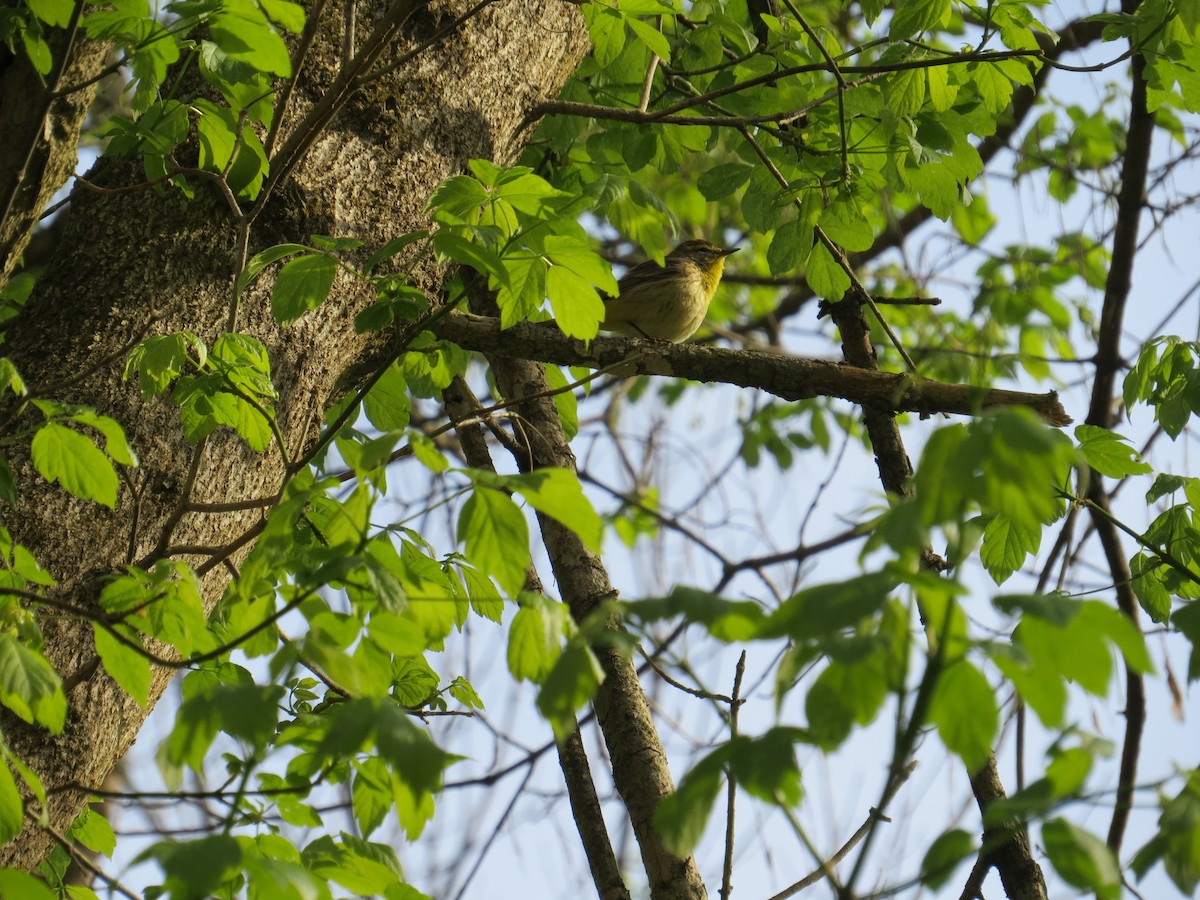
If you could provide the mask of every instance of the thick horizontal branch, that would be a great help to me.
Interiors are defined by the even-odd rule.
[[[550,323],[519,323],[501,332],[498,319],[455,312],[431,326],[435,334],[467,349],[496,355],[591,368],[614,368],[620,374],[657,375],[760,389],[789,401],[829,396],[895,412],[972,415],[994,407],[1022,406],[1033,410],[1049,424],[1060,426],[1071,423],[1055,392],[1039,394],[946,383],[907,375],[866,370],[832,362],[765,351],[724,349],[691,344],[672,344],[628,338],[598,337],[588,344],[566,337]]]

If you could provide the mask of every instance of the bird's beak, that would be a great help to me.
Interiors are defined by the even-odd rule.
[[[722,249],[721,253],[723,257],[731,255],[737,252],[741,248],[733,248],[731,249]]]

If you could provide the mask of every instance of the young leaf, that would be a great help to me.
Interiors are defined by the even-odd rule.
[[[143,708],[147,706],[151,675],[150,662],[146,655],[120,641],[107,629],[97,624],[94,628],[94,640],[97,652],[108,674]],[[141,637],[126,626],[118,624],[112,627],[132,642],[141,647]]]
[[[0,760],[0,842],[6,843],[22,832],[24,818],[23,814],[24,806],[11,771],[5,761]]]
[[[458,539],[465,544],[467,557],[480,569],[495,578],[500,587],[514,596],[524,584],[526,569],[529,563],[529,535],[526,520],[511,498],[499,491],[477,485],[461,510],[458,522]]]
[[[55,734],[60,733],[65,722],[67,706],[59,676],[43,655],[28,648],[11,634],[0,631],[0,701],[25,721],[43,726]]]
[[[566,624],[565,608],[548,600],[529,602],[518,611],[510,626],[507,653],[507,662],[510,673],[519,680],[528,680],[538,684],[542,683],[551,671],[561,652]]]
[[[603,669],[590,648],[573,640],[558,657],[550,671],[542,682],[537,699],[537,707],[550,723],[557,740],[564,740],[576,727],[575,712],[594,698],[597,689],[604,677]]]
[[[600,552],[603,527],[602,521],[583,492],[577,476],[573,471],[563,468],[546,468],[528,474],[504,478],[504,482],[523,497],[538,511],[555,519],[575,532],[593,552]]]
[[[974,772],[983,764],[991,751],[999,726],[999,717],[994,692],[984,676],[972,665],[964,659],[958,659],[939,675],[929,708],[929,720],[936,725],[945,747],[961,758],[969,771]]]
[[[979,846],[974,836],[962,829],[952,829],[940,835],[929,848],[924,857],[920,869],[922,883],[936,890],[948,881],[960,863],[977,852]]]
[[[271,294],[271,308],[273,316],[280,325],[286,327],[294,323],[307,311],[315,309],[327,299],[337,272],[337,263],[332,257],[325,254],[307,254],[290,261],[281,268]]]
[[[1062,878],[1074,887],[1091,891],[1102,900],[1115,900],[1122,895],[1122,882],[1120,866],[1112,851],[1099,838],[1063,819],[1059,818],[1044,823],[1042,830],[1042,836],[1047,855]]]
[[[0,870],[0,896],[16,898],[23,900],[56,900],[56,895],[52,893],[43,881],[23,872],[10,868]]]
[[[32,459],[39,473],[48,481],[57,481],[70,493],[82,499],[91,499],[111,508],[115,507],[118,484],[116,472],[108,457],[90,440],[82,434],[56,422],[47,422],[36,433],[32,442]]]
[[[1102,475],[1115,478],[1136,474],[1145,474],[1151,471],[1151,465],[1141,460],[1136,450],[1129,444],[1128,439],[1103,428],[1083,424],[1076,427],[1074,433],[1080,449],[1089,465]]]
[[[273,263],[288,256],[310,250],[305,244],[287,243],[270,247],[252,256],[243,270],[238,276],[236,284],[236,289],[239,294],[266,268]]]

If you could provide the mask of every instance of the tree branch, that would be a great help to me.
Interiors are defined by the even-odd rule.
[[[705,900],[707,893],[693,857],[677,857],[665,846],[652,820],[660,801],[675,790],[667,759],[636,671],[629,658],[612,645],[592,648],[605,674],[592,704],[610,756],[615,784],[627,810],[638,843],[653,900]],[[557,467],[575,471],[575,458],[566,439],[554,402],[544,394],[550,389],[542,366],[528,358],[527,347],[516,348],[512,329],[501,336],[497,320],[453,314],[442,321],[483,322],[483,331],[497,338],[486,351],[500,393],[507,398],[536,398],[515,402],[516,426],[528,452],[516,461],[523,470]],[[602,560],[586,547],[577,534],[556,520],[539,512],[536,519],[563,599],[576,622],[583,622],[604,600],[616,595]],[[475,286],[472,305],[479,308],[494,307],[494,301]],[[555,333],[551,329],[524,324],[522,331]],[[616,620],[609,623],[614,631],[622,627]],[[557,334],[561,344],[569,341]]]
[[[599,800],[577,723],[571,733],[556,747],[577,831],[583,845],[597,892],[601,900],[629,900],[630,894],[624,882],[605,824]],[[466,461],[474,468],[495,471],[482,428],[477,422],[482,406],[461,377],[457,377],[444,392],[446,409],[451,419],[458,422],[456,428]],[[540,577],[531,562],[526,574],[526,589],[544,594]]]
[[[1051,425],[1066,425],[1072,421],[1053,391],[1039,394],[945,383],[907,375],[867,370],[828,361],[786,355],[776,352],[714,348],[691,344],[671,344],[627,338],[598,337],[586,345],[545,324],[520,323],[502,331],[496,318],[453,313],[431,327],[434,334],[464,348],[499,356],[594,368],[613,367],[628,359],[628,364],[615,370],[621,374],[657,375],[757,388],[789,401],[825,396],[837,397],[891,414],[908,411],[923,415],[942,414],[976,415],[987,409],[1014,405],[1030,408]]]
[[[1109,428],[1117,417],[1113,404],[1117,374],[1124,364],[1120,351],[1125,309],[1131,286],[1134,261],[1137,254],[1139,222],[1143,208],[1155,117],[1147,106],[1146,60],[1139,52],[1131,60],[1131,107],[1113,237],[1112,259],[1106,283],[1097,341],[1096,374],[1086,423]],[[1126,729],[1122,749],[1117,794],[1106,843],[1115,853],[1119,853],[1129,815],[1145,719],[1145,690],[1142,675],[1126,665]],[[1138,604],[1133,591],[1128,562],[1108,506],[1108,499],[1099,472],[1091,471],[1088,487],[1092,518],[1113,579],[1118,607],[1138,628]],[[1122,0],[1123,12],[1133,12],[1139,4],[1136,0]]]

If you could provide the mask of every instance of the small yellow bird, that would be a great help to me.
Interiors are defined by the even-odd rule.
[[[723,249],[705,240],[687,240],[665,257],[665,266],[652,261],[646,261],[632,268],[619,280],[617,297],[605,297],[605,317],[602,327],[624,335],[662,341],[681,342],[693,335],[703,322],[722,275],[725,258],[737,249]]]

